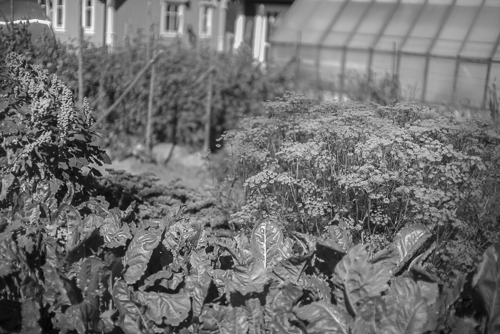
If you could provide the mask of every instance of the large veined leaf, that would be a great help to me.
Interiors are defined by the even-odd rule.
[[[335,269],[334,282],[338,287],[345,289],[345,294],[342,294],[342,290],[337,290],[340,294],[336,294],[340,300],[345,295],[345,302],[347,310],[356,314],[357,303],[366,298],[379,296],[389,288],[388,283],[392,275],[392,270],[395,266],[395,262],[391,262],[389,257],[381,256],[374,262],[369,261],[369,245],[358,245],[350,249],[350,250],[339,263]]]
[[[138,302],[147,307],[146,314],[149,319],[153,320],[156,324],[161,325],[165,320],[165,323],[173,326],[177,326],[188,317],[191,306],[189,295],[185,293],[175,294],[171,294],[151,292],[136,291],[135,294],[135,298]]]
[[[208,293],[211,281],[211,277],[207,271],[203,271],[201,275],[194,269],[192,275],[185,278],[186,285],[185,286],[186,291],[188,291],[192,300],[192,307],[193,316],[198,317],[201,313],[204,302]]]
[[[253,254],[256,259],[262,262],[264,268],[271,268],[280,261],[287,258],[289,255],[289,248],[285,241],[280,227],[274,222],[270,220],[261,220],[254,228],[251,238],[251,249]]]
[[[162,233],[155,230],[151,231],[142,231],[136,234],[129,246],[123,259],[123,263],[125,267],[128,267],[124,275],[125,281],[129,284],[133,284],[141,278],[145,271],[154,249],[157,247],[161,239]]]
[[[352,236],[349,231],[341,226],[332,225],[328,227],[327,232],[328,230],[328,238],[326,242],[329,244],[338,245],[341,251],[346,252],[353,246]]]
[[[277,284],[270,284],[270,290],[266,297],[266,303],[265,307],[268,314],[272,314],[276,308],[283,308],[288,311],[292,310],[294,306],[303,294],[302,290],[299,286],[289,283],[281,287],[278,287]]]
[[[129,226],[121,222],[121,212],[117,212],[114,210],[110,210],[103,224],[100,228],[100,234],[104,239],[106,247],[113,248],[125,246],[128,239],[132,238]]]
[[[407,227],[400,230],[397,234],[393,242],[394,247],[398,250],[399,256],[398,267],[401,268],[406,262],[410,260],[417,250],[427,241],[431,234],[425,226],[420,225],[418,226]]]
[[[353,334],[376,334],[380,332],[382,328],[386,327],[391,320],[389,319],[388,308],[384,298],[380,296],[381,297],[375,297],[365,300],[359,308],[358,316],[357,315],[353,324],[352,329]]]
[[[39,304],[31,299],[26,299],[22,305],[22,309],[21,313],[22,317],[22,334],[31,334],[42,333],[42,330],[38,322],[40,319],[40,308]]]
[[[231,279],[225,278],[227,292],[238,292],[244,295],[254,292],[258,293],[262,292],[269,279],[269,277],[263,262],[256,259],[252,259],[249,263],[242,265],[238,265],[234,266]]]
[[[141,316],[140,310],[138,306],[131,300],[131,292],[129,289],[127,284],[122,280],[118,280],[113,287],[112,296],[115,304],[120,314],[118,325],[128,334],[139,333],[141,332],[139,328],[137,323]]]
[[[500,332],[500,244],[493,244],[483,253],[483,259],[477,270],[477,271],[472,280],[472,287],[479,292],[484,307],[488,314],[487,333],[496,333]]]
[[[249,325],[247,313],[245,309],[241,307],[230,307],[227,312],[221,325],[220,332],[222,334],[247,333],[249,328]]]
[[[345,311],[335,305],[323,301],[319,301],[305,306],[300,307],[294,310],[295,313],[299,319],[304,320],[308,322],[307,331],[308,334],[327,334],[325,333],[334,334],[350,334],[350,327],[353,321],[352,317]]]
[[[273,268],[273,272],[280,280],[290,282],[297,283],[302,274],[306,267],[309,263],[312,257],[312,254],[304,256],[298,257],[292,257],[281,261]]]
[[[330,302],[332,298],[331,289],[327,281],[315,275],[309,275],[305,274],[299,281],[299,286],[305,290],[309,290],[311,292],[313,300],[324,300]]]
[[[281,307],[274,310],[271,319],[267,322],[271,324],[272,333],[277,334],[301,334],[304,332],[300,328],[295,326],[290,323],[294,320],[297,320],[295,314]]]
[[[202,312],[200,316],[200,321],[202,333],[220,334],[220,325],[225,317],[229,308],[226,306],[222,306],[218,304],[205,304],[203,308]]]
[[[403,277],[398,277],[391,282],[391,286],[386,297],[386,304],[389,308],[389,314],[392,321],[384,327],[388,333],[413,334],[421,334],[426,330],[428,319],[428,307],[425,298],[422,297],[420,287],[414,280]]]
[[[264,323],[264,310],[261,304],[259,299],[253,298],[246,301],[246,305],[248,313],[249,334],[259,334],[264,333],[265,324]]]

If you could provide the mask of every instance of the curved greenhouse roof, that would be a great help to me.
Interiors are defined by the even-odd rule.
[[[319,80],[333,81],[342,93],[349,90],[346,75],[352,70],[364,73],[392,73],[398,75],[405,96],[431,102],[460,102],[479,107],[485,105],[487,87],[496,77],[500,82],[500,0],[297,0],[271,36],[271,55],[277,62],[286,62],[296,55],[300,60],[300,70],[315,74]]]

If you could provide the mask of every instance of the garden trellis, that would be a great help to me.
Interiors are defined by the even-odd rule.
[[[330,82],[341,95],[351,91],[347,77],[352,70],[369,76],[373,73],[394,73],[400,80],[404,97],[435,103],[461,103],[474,107],[486,107],[488,86],[500,77],[500,0],[297,0],[271,36],[271,56],[275,61],[283,63],[296,56],[300,63],[300,75],[323,83]]]

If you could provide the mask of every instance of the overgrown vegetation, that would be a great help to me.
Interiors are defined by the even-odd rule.
[[[375,249],[383,249],[390,243],[401,228],[423,223],[432,232],[436,243],[430,267],[444,282],[449,282],[474,268],[480,255],[489,244],[500,241],[499,219],[500,151],[500,138],[498,130],[493,127],[471,121],[467,123],[459,123],[420,105],[401,103],[391,107],[370,108],[356,103],[315,105],[313,101],[300,96],[289,95],[282,99],[266,104],[266,115],[242,119],[239,129],[231,130],[221,138],[228,149],[230,174],[227,183],[244,185],[246,195],[245,205],[232,215],[231,223],[241,226],[250,225],[266,216],[280,217],[286,230],[321,235],[328,226],[339,224],[351,235],[355,243],[371,244]]]
[[[171,142],[199,149],[203,145],[205,120],[206,81],[197,82],[198,78],[211,66],[215,66],[212,94],[212,112],[211,129],[213,146],[217,137],[226,130],[234,128],[240,117],[258,112],[261,108],[259,103],[281,95],[286,91],[289,73],[268,66],[266,70],[254,64],[251,52],[245,45],[234,54],[222,54],[201,46],[198,52],[179,41],[173,45],[167,46],[158,42],[153,52],[163,51],[156,63],[156,78],[154,96],[153,125],[153,142]],[[114,48],[112,52],[85,42],[83,51],[84,67],[84,94],[87,98],[97,117],[113,104],[147,62],[146,38],[139,33],[125,48]],[[0,53],[0,59],[5,59],[5,55],[12,51],[29,55],[52,74],[57,74],[72,92],[77,92],[78,80],[77,48],[69,44],[62,44],[49,38],[32,44],[30,34],[25,25],[9,25],[9,29],[5,26],[0,28],[0,39],[5,47]],[[140,79],[117,109],[108,116],[100,128],[106,134],[102,139],[102,144],[119,157],[130,153],[132,147],[136,144],[143,144],[145,139],[150,81],[149,71]]]
[[[0,331],[11,333],[358,333],[494,333],[499,331],[500,261],[499,225],[500,137],[497,128],[476,122],[460,123],[419,105],[403,103],[373,109],[357,103],[316,104],[313,100],[290,94],[266,105],[265,113],[241,118],[239,127],[221,137],[229,158],[228,192],[241,185],[245,192],[245,204],[240,207],[226,203],[233,196],[209,198],[177,185],[159,186],[152,175],[137,176],[113,171],[103,178],[94,167],[110,160],[98,143],[93,114],[87,102],[80,108],[74,105],[72,92],[62,81],[26,57],[11,52],[0,72],[0,176]]]

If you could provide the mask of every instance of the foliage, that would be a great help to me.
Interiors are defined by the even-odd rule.
[[[178,41],[170,46],[158,42],[154,52],[163,51],[156,63],[156,78],[154,95],[153,126],[153,142],[171,142],[201,148],[204,139],[205,119],[205,103],[207,91],[207,81],[197,82],[198,78],[213,65],[215,69],[212,103],[212,143],[224,131],[235,127],[238,120],[241,116],[259,112],[262,102],[284,93],[288,82],[289,73],[281,71],[270,64],[265,70],[254,63],[250,49],[244,46],[234,53],[218,53],[202,46],[195,50]],[[113,48],[112,52],[104,47],[97,47],[88,42],[84,42],[83,51],[84,94],[88,99],[92,108],[96,109],[95,117],[101,114],[114,103],[146,63],[147,49],[146,38],[139,32],[126,46]],[[105,135],[101,142],[119,157],[130,154],[135,144],[144,143],[150,85],[150,71],[142,76],[115,111],[108,116],[100,129]],[[64,44],[49,38],[33,42],[26,25],[13,25],[14,31],[0,28],[0,40],[9,46],[8,51],[23,52],[27,53],[40,65],[59,77],[73,93],[78,91],[78,71],[77,50],[75,42]],[[0,59],[4,59],[6,54],[1,51]]]
[[[492,120],[496,123],[500,121],[500,109],[499,107],[500,99],[498,96],[496,83],[492,83],[488,88],[488,104]]]
[[[397,103],[401,98],[401,86],[397,76],[386,73],[382,79],[377,80],[376,73],[372,72],[362,75],[355,71],[353,71],[348,73],[347,78],[347,89],[349,92],[348,97],[357,101],[366,102],[371,101],[382,106],[393,105]]]
[[[384,248],[402,228],[421,223],[428,227],[437,243],[433,257],[434,268],[443,280],[448,280],[473,269],[478,258],[488,244],[499,240],[498,220],[500,215],[497,207],[500,163],[499,134],[494,128],[477,123],[462,124],[442,117],[419,105],[403,103],[374,110],[355,103],[315,105],[315,101],[299,96],[289,95],[284,98],[266,104],[267,115],[242,119],[239,128],[222,135],[224,145],[229,151],[230,181],[238,178],[246,193],[246,204],[232,215],[231,222],[238,225],[250,224],[264,216],[279,217],[288,232],[295,231],[324,235],[333,225],[348,234],[355,243],[371,244],[376,250]]]

